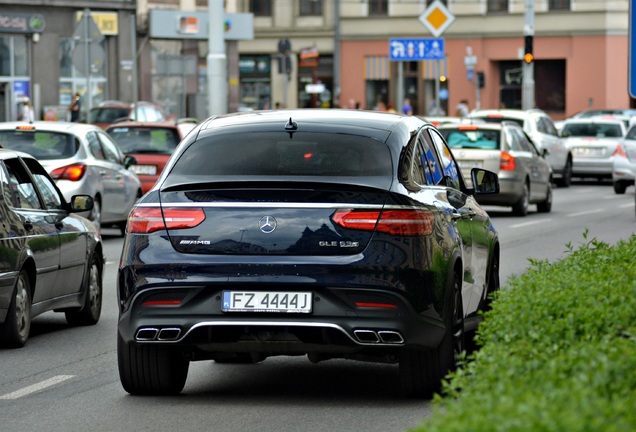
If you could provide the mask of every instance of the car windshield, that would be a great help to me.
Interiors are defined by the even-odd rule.
[[[614,138],[618,138],[622,137],[622,131],[620,125],[613,123],[566,123],[563,128],[561,134],[564,137],[591,137],[604,138],[609,137]]]
[[[494,130],[476,129],[472,130],[452,129],[440,129],[440,132],[446,140],[449,146],[454,149],[498,149],[500,146],[500,130]]]
[[[208,176],[212,175],[233,176],[351,176],[360,177],[371,176],[392,177],[392,165],[390,152],[385,143],[367,137],[342,134],[312,133],[297,132],[289,135],[278,132],[266,133],[224,134],[198,140],[186,149],[174,166],[170,175],[187,176]]]
[[[107,129],[107,133],[115,140],[123,152],[129,154],[171,154],[178,145],[180,140],[178,130],[173,128],[155,127],[112,127]]]
[[[71,157],[79,150],[79,141],[74,135],[60,132],[38,131],[4,130],[0,132],[0,146],[10,149],[27,153],[33,156],[37,159],[44,160],[62,159]]]
[[[101,108],[97,107],[90,110],[88,118],[88,123],[113,123],[115,120],[127,117],[131,109],[125,107],[117,108]]]

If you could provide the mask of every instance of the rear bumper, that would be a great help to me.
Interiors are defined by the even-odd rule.
[[[243,352],[260,353],[266,355],[302,355],[311,353],[338,354],[356,353],[372,348],[383,349],[409,346],[427,349],[431,349],[439,345],[444,333],[443,323],[434,310],[421,314],[415,312],[403,296],[389,291],[373,289],[329,288],[313,289],[313,305],[311,313],[222,312],[221,308],[222,288],[184,287],[158,287],[142,291],[133,299],[129,308],[119,315],[118,331],[125,343],[144,344],[163,344],[181,347],[186,351],[202,351],[210,354]],[[145,301],[161,298],[182,298],[182,303],[174,306],[144,306]],[[391,308],[357,307],[356,302],[366,301],[395,305]],[[294,291],[304,288],[295,285]]]

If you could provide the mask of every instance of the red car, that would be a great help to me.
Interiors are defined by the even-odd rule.
[[[136,158],[136,163],[130,166],[130,170],[136,173],[142,184],[142,190],[145,194],[155,183],[169,158],[183,137],[181,131],[174,122],[145,123],[135,122],[120,122],[110,126],[105,130],[118,144],[124,154]]]

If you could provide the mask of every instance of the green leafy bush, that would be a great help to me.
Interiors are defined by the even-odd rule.
[[[477,339],[482,348],[469,356],[459,369],[445,382],[443,396],[434,398],[434,413],[414,430],[430,432],[441,431],[553,431],[557,432],[626,431],[636,429],[636,236],[611,246],[595,239],[588,240],[586,231],[584,244],[576,249],[568,244],[568,255],[555,263],[533,259],[527,273],[511,278],[495,300],[479,329]]]

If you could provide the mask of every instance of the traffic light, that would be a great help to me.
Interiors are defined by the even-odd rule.
[[[482,88],[484,88],[485,84],[485,79],[484,72],[478,72],[476,73],[477,81],[477,87],[481,89]]]
[[[524,52],[523,60],[528,64],[532,63],[534,59],[533,50],[533,36],[531,35],[526,35],[525,37]]]

